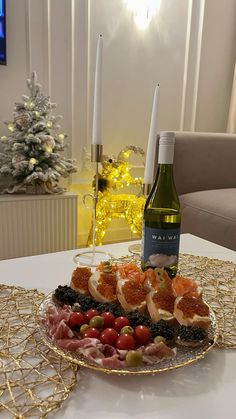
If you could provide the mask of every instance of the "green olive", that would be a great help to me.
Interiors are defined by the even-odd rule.
[[[132,336],[134,333],[134,329],[130,326],[125,326],[121,329],[120,334],[128,334]]]
[[[87,324],[83,324],[80,328],[80,334],[83,335],[88,328],[89,330],[90,326]]]
[[[97,315],[97,316],[92,317],[89,322],[89,325],[91,328],[102,329],[104,325],[104,321],[103,317]]]
[[[166,339],[164,337],[160,336],[156,336],[154,339],[154,343],[156,343],[157,344],[162,342],[166,344]]]
[[[141,365],[142,363],[142,355],[139,351],[131,350],[126,354],[126,361],[128,366],[132,367],[136,367]]]

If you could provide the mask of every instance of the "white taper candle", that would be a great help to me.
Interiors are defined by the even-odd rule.
[[[96,62],[95,72],[94,93],[94,98],[93,117],[92,140],[92,144],[102,144],[101,124],[102,112],[102,61],[103,43],[103,39],[101,34],[98,39],[97,45]]]
[[[157,127],[158,106],[159,92],[159,85],[157,85],[155,89],[153,103],[150,126],[148,142],[146,156],[146,158],[144,176],[144,184],[151,184],[153,183],[154,173],[154,167],[156,152]]]

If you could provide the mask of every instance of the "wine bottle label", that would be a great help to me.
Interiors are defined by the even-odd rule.
[[[180,227],[173,229],[157,229],[145,226],[143,228],[142,255],[141,259],[147,268],[149,266],[153,268],[158,267],[170,267],[178,264],[178,260],[179,249],[180,231]]]

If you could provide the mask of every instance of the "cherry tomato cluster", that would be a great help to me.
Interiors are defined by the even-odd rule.
[[[102,344],[108,344],[122,350],[133,350],[135,347],[148,344],[150,341],[151,336],[150,329],[143,325],[139,325],[134,328],[131,327],[128,318],[124,316],[116,317],[110,312],[104,312],[100,314],[96,309],[90,309],[84,313],[78,312],[73,312],[70,317],[68,324],[71,329],[79,330],[80,335],[84,338],[96,338],[100,340]]]

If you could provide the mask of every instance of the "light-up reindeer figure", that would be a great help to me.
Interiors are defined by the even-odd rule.
[[[124,218],[131,231],[141,236],[142,228],[142,218],[145,199],[141,192],[143,181],[142,177],[133,177],[130,172],[131,167],[128,161],[131,153],[134,153],[141,156],[144,156],[144,152],[140,147],[128,146],[120,152],[117,158],[111,158],[107,156],[103,156],[99,173],[98,188],[98,198],[96,204],[96,236],[96,245],[101,245],[110,221],[116,218]],[[130,185],[140,186],[139,190],[137,194],[123,193],[123,194],[115,192]],[[93,221],[92,223],[87,242],[88,247],[93,245]]]

